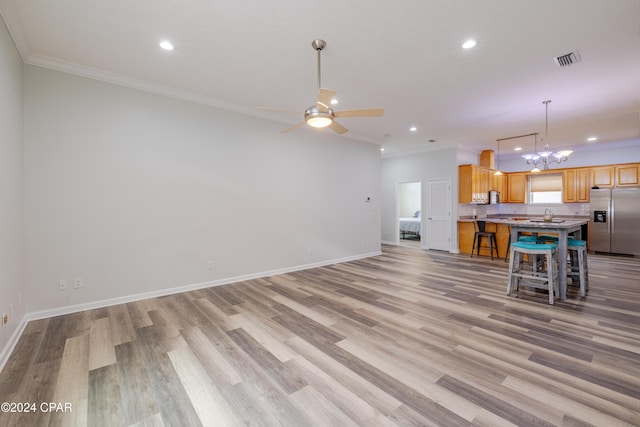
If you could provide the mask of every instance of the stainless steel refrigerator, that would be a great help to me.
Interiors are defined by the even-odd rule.
[[[640,188],[603,188],[599,189],[593,188],[590,194],[591,225],[589,234],[590,238],[590,251],[632,255],[640,255]]]

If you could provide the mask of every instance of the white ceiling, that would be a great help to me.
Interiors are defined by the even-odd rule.
[[[310,44],[315,38],[325,39],[328,45],[322,53],[322,84],[338,92],[337,110],[377,107],[385,108],[384,117],[339,119],[351,131],[343,136],[383,145],[385,156],[457,144],[473,150],[495,149],[499,138],[538,132],[545,136],[545,110],[542,101],[549,99],[549,140],[552,150],[585,144],[587,136],[599,136],[597,144],[640,139],[640,0],[403,0],[389,3],[366,0],[326,0],[320,3],[302,0],[99,0],[0,0],[0,10],[25,62],[188,99],[281,122],[283,129],[301,120],[304,109],[316,102],[316,53]],[[577,50],[583,61],[564,68],[557,67],[552,58]],[[517,145],[532,145],[532,137],[502,143],[502,151],[510,151]],[[157,44],[167,38],[177,47],[171,52],[163,51]],[[474,49],[463,50],[460,45],[470,37],[479,42]],[[298,112],[293,114],[266,111],[257,107],[269,107]]]

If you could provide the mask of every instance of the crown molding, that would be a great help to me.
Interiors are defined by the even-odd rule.
[[[243,106],[212,97],[175,88],[98,69],[33,53],[23,62],[27,64],[100,81],[185,101],[221,109],[281,123],[287,126],[292,126],[291,120],[284,120],[267,111]],[[379,145],[380,142],[360,134],[352,133],[347,136],[342,136],[345,138]]]
[[[24,61],[31,56],[31,49],[27,41],[27,39],[24,33],[20,18],[13,1],[9,0],[0,0],[0,14],[19,53],[24,63]]]

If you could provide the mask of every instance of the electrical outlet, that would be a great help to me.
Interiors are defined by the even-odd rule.
[[[208,270],[212,270],[213,268],[213,261],[209,261],[207,264],[207,268]]]
[[[61,290],[66,290],[68,289],[68,285],[67,280],[66,280],[63,279],[58,281],[58,290],[63,291]]]
[[[5,313],[4,315],[3,313],[2,320],[2,325],[3,327],[8,323],[9,319],[9,315]]]
[[[74,289],[82,288],[83,286],[83,281],[81,277],[77,277],[73,279],[73,285]]]

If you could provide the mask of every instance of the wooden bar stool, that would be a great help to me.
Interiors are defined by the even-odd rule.
[[[486,231],[486,221],[474,221],[475,230],[473,244],[471,253],[471,257],[473,257],[473,252],[477,247],[477,255],[480,256],[481,241],[483,237],[487,238],[489,246],[488,246],[490,253],[491,258],[493,261],[493,252],[495,248],[496,255],[499,259],[499,253],[497,245],[496,232],[490,232]]]
[[[518,292],[521,285],[535,288],[548,290],[549,296],[549,304],[554,304],[554,295],[558,296],[558,274],[556,258],[557,258],[557,244],[553,243],[542,244],[538,243],[522,242],[519,241],[512,244],[510,250],[510,259],[508,281],[506,294],[510,295],[512,291]],[[546,271],[537,268],[537,262],[533,262],[531,270],[527,269],[523,260],[523,255],[532,256],[534,260],[539,256],[544,256],[546,263]]]
[[[589,283],[588,272],[586,241],[569,238],[567,242],[567,248],[570,255],[570,261],[568,267],[568,276],[571,277],[574,284],[576,283],[576,278],[578,278],[580,289],[580,296],[584,297],[588,288]]]

